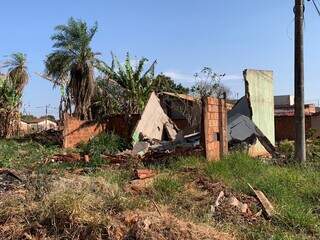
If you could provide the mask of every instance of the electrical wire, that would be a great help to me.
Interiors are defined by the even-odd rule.
[[[319,16],[320,16],[320,9],[316,2],[314,1],[316,0],[311,0]],[[319,3],[319,2],[318,1],[318,3]]]

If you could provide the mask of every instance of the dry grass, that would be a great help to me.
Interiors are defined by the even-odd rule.
[[[110,183],[104,177],[82,176],[68,174],[60,178],[52,178],[43,181],[41,187],[32,188],[29,184],[29,189],[23,192],[7,192],[0,196],[0,229],[1,239],[70,239],[74,240],[89,239],[137,239],[141,240],[160,239],[186,239],[195,240],[216,239],[221,240],[234,239],[227,234],[221,233],[209,226],[196,224],[176,218],[162,207],[160,216],[148,199],[143,205],[135,196],[123,192],[117,183]],[[165,192],[168,186],[173,185],[164,180],[157,183],[160,190]],[[42,195],[37,191],[43,191]]]
[[[207,225],[196,224],[189,222],[184,221],[175,217],[170,213],[164,210],[165,211],[161,211],[161,217],[158,212],[145,212],[141,211],[129,212],[125,214],[125,222],[131,226],[128,235],[128,239],[151,240],[174,240],[178,239],[199,240],[231,240],[235,238],[228,234],[220,232],[211,227]]]

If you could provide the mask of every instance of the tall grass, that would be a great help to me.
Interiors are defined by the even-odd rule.
[[[253,159],[242,153],[235,153],[223,159],[222,161],[208,164],[205,171],[207,175],[213,179],[218,179],[222,180],[237,190],[250,194],[252,192],[246,183],[250,183],[253,187],[263,191],[274,204],[279,214],[274,220],[275,224],[283,228],[299,233],[314,234],[320,237],[320,216],[314,213],[319,204],[320,194],[320,172],[311,169],[291,166],[292,167],[282,167],[269,165],[255,159]]]

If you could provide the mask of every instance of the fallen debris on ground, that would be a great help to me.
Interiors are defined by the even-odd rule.
[[[138,123],[132,135],[132,144],[134,145],[138,142],[143,138],[155,139],[160,140],[175,140],[177,133],[178,128],[175,125],[170,119],[164,111],[160,104],[160,100],[153,91],[152,92],[144,110]],[[164,139],[164,135],[166,138],[168,139]]]
[[[238,101],[235,105],[233,109],[228,113],[228,141],[231,146],[236,146],[244,143],[248,145],[247,151],[251,147],[256,145],[258,140],[270,155],[272,155],[275,153],[275,148],[269,140],[263,133],[256,125],[252,120],[249,108],[248,103],[247,97],[244,97]]]
[[[218,196],[216,200],[214,205],[212,206],[211,207],[211,211],[214,213],[216,209],[220,204],[220,200],[224,197],[224,191],[221,191]]]
[[[138,156],[142,157],[145,153],[146,154],[149,149],[150,145],[148,142],[145,142],[141,141],[137,143],[133,146],[132,152],[131,150],[130,154],[134,156]]]
[[[249,208],[248,209],[248,204],[243,203],[239,201],[236,197],[232,196],[231,196],[228,201],[228,203],[232,206],[237,208],[243,213],[247,213]]]
[[[273,216],[274,214],[274,208],[263,192],[259,190],[255,190],[250,184],[248,184],[252,191],[253,191],[260,202],[262,204],[263,208],[264,211],[269,218]]]
[[[100,157],[108,163],[110,164],[123,165],[127,165],[130,160],[134,160],[135,159],[131,154],[126,151],[125,152],[114,155],[110,154],[101,154]]]
[[[138,179],[143,179],[150,178],[154,176],[155,176],[156,173],[152,170],[146,169],[137,169],[133,172],[135,173],[135,177]]]
[[[21,140],[31,140],[39,143],[45,145],[53,145],[62,146],[63,144],[63,136],[62,131],[60,131],[51,129],[45,131],[29,134],[21,138]]]
[[[131,181],[124,187],[124,191],[126,192],[135,194],[138,193],[138,194],[143,193],[147,191],[149,187],[151,187],[154,182],[154,178],[147,178],[145,179],[136,179]]]
[[[83,157],[78,153],[68,153],[64,154],[57,154],[52,157],[51,157],[50,161],[53,162],[61,162],[72,163],[84,161],[84,157]]]
[[[23,185],[23,181],[19,174],[13,170],[5,169],[1,168],[0,171],[0,193],[2,193],[13,190],[14,189]]]
[[[199,177],[195,182],[197,187],[203,191],[208,191],[211,196],[212,194],[212,202],[211,206],[210,213],[215,221],[220,222],[248,223],[254,223],[263,219],[261,217],[258,213],[261,208],[259,201],[255,198],[244,194],[236,193],[220,182],[215,182],[203,177]]]

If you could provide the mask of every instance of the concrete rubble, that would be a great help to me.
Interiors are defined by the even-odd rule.
[[[134,172],[135,177],[138,179],[145,179],[153,177],[156,174],[155,171],[148,169],[136,169]]]
[[[263,207],[263,209],[269,219],[271,217],[274,215],[275,211],[273,206],[263,192],[259,190],[254,189],[250,184],[248,184],[251,189],[255,194],[257,198],[260,202]]]

